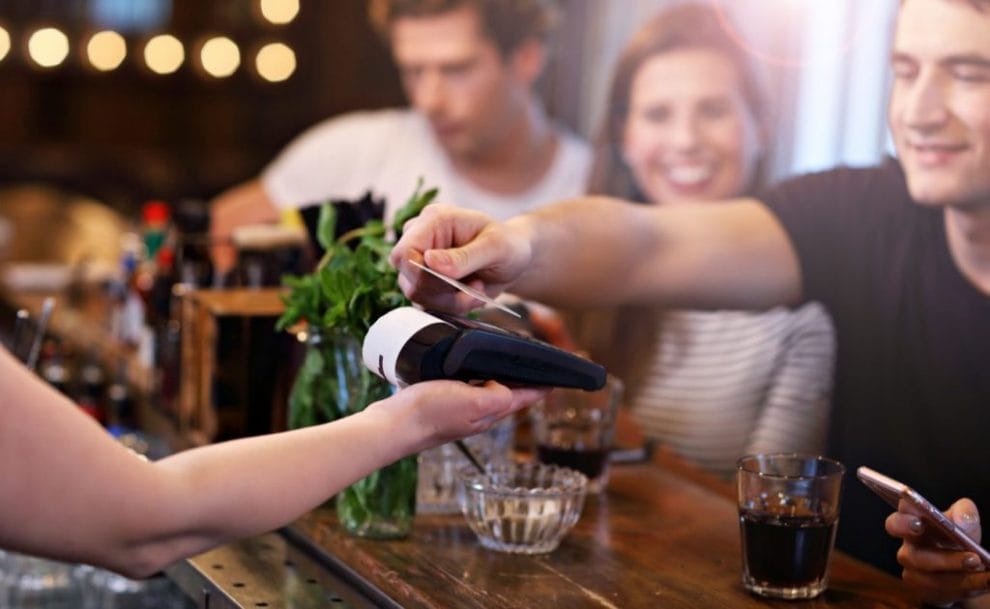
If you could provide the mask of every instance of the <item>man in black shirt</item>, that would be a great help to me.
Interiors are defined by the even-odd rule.
[[[400,283],[409,296],[433,306],[466,310],[470,300],[428,279],[406,259],[425,259],[427,266],[495,292],[503,289],[554,305],[664,304],[674,307],[762,308],[817,299],[826,305],[835,322],[839,346],[829,453],[844,462],[851,476],[863,464],[913,485],[940,505],[978,541],[981,533],[977,505],[990,510],[990,465],[983,437],[990,428],[990,0],[902,0],[892,52],[894,79],[888,118],[900,159],[869,170],[840,169],[788,181],[761,198],[688,208],[632,206],[595,196],[571,201],[496,225],[480,214],[437,207],[409,224],[392,257],[402,272]],[[901,563],[904,579],[932,603],[965,600],[972,606],[990,602],[990,575],[972,552],[939,550],[929,541],[918,518],[900,512],[886,519],[887,532],[903,540],[901,548],[881,532],[889,509],[851,477],[845,485],[839,548],[892,571]]]

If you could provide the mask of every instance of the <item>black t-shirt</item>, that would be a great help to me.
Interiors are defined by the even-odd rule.
[[[837,169],[787,181],[763,197],[788,232],[800,259],[804,298],[823,302],[832,315],[837,332],[838,354],[828,452],[848,468],[838,536],[839,548],[894,573],[900,572],[894,555],[900,542],[887,536],[882,525],[891,509],[855,479],[855,469],[863,464],[910,485],[944,510],[958,497],[972,497],[986,522],[990,522],[990,310],[990,299],[964,278],[950,257],[942,209],[921,206],[910,199],[901,167],[893,159],[874,169]]]

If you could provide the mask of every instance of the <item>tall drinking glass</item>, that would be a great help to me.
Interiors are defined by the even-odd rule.
[[[839,462],[816,456],[789,454],[762,454],[742,457],[737,466],[738,504],[742,552],[742,578],[744,586],[753,593],[768,597],[790,599],[807,599],[817,597],[828,586],[828,569],[839,518],[839,505],[844,467]]]
[[[458,495],[458,471],[471,465],[469,461],[453,443],[448,443],[421,452],[418,457],[418,467],[416,505],[416,513],[454,514],[461,511]],[[515,423],[513,417],[508,416],[485,432],[464,439],[464,443],[474,456],[486,469],[492,466],[503,465],[511,461],[511,453],[515,435]]]

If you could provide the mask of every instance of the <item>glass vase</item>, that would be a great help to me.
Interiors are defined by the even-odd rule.
[[[361,411],[370,403],[389,397],[394,391],[389,384],[369,371],[362,362],[360,341],[351,335],[309,330],[305,356],[289,397],[289,428],[296,428],[329,422]],[[417,464],[413,454],[374,472],[344,489],[336,497],[336,507],[339,520],[346,531],[357,536],[382,539],[404,537],[410,532],[415,511]]]

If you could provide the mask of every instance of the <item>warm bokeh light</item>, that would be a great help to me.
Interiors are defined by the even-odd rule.
[[[205,42],[201,50],[200,57],[203,69],[212,76],[219,78],[230,76],[240,66],[240,49],[231,39],[223,36],[212,38]]]
[[[0,62],[6,57],[9,52],[11,47],[11,43],[10,36],[6,29],[0,26]]]
[[[66,58],[69,52],[69,42],[67,36],[61,31],[55,28],[50,27],[37,30],[28,39],[28,53],[31,59],[39,66],[49,68],[60,65]]]
[[[125,58],[127,53],[125,39],[117,32],[107,30],[96,33],[89,39],[86,49],[88,60],[93,67],[101,71],[110,71],[119,67]]]
[[[185,58],[185,53],[182,43],[173,36],[164,34],[156,36],[149,40],[144,49],[144,58],[147,65],[153,72],[164,75],[173,73],[181,66]]]
[[[299,11],[299,4],[298,0],[260,0],[260,7],[261,13],[265,19],[274,24],[286,24],[292,21],[297,15]]]
[[[296,68],[296,59],[294,51],[288,46],[282,43],[271,43],[265,45],[258,51],[255,61],[256,68],[259,75],[264,79],[271,82],[280,82],[289,78],[294,72]]]

